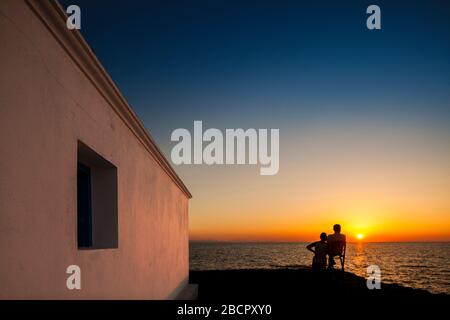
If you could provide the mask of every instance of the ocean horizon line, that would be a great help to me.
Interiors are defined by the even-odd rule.
[[[296,241],[285,241],[281,240],[277,241],[263,240],[189,240],[189,243],[246,243],[263,243],[267,244],[272,243],[308,243],[312,240]],[[375,243],[431,243],[450,243],[450,240],[423,240],[425,241],[419,240],[413,241],[347,241],[347,243],[357,244],[362,243],[360,244]]]

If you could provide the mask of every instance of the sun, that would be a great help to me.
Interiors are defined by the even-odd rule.
[[[361,240],[365,237],[364,236],[363,234],[357,234],[357,239]]]

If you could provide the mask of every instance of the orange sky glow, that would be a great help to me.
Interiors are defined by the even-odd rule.
[[[450,241],[450,149],[447,131],[430,131],[415,127],[384,127],[380,125],[353,128],[348,126],[332,126],[322,127],[301,128],[294,138],[294,132],[281,132],[280,160],[280,172],[274,176],[259,176],[257,167],[245,166],[190,166],[180,167],[180,172],[190,188],[194,196],[190,204],[190,240],[237,241],[311,241],[319,238],[321,232],[331,233],[333,224],[339,223],[350,241],[358,241],[357,234],[364,234],[362,241]]]

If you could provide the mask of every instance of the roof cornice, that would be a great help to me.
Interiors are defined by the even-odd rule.
[[[78,30],[69,30],[66,25],[66,21],[67,17],[65,12],[56,0],[26,0],[26,2],[68,54],[86,76],[92,83],[117,114],[162,168],[189,199],[192,195],[176,173],[138,117],[131,108],[111,78],[93,52]]]

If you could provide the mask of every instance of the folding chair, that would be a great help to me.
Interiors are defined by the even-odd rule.
[[[328,249],[328,255],[333,258],[337,256],[339,259],[341,263],[341,271],[344,271],[345,258],[346,250],[346,242],[344,241],[331,241],[330,243],[329,241],[327,245]]]

